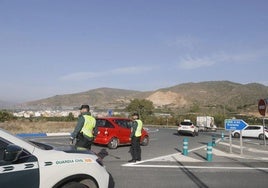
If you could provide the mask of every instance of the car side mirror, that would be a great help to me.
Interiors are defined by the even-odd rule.
[[[2,158],[6,161],[12,162],[16,161],[19,157],[23,150],[24,149],[16,145],[12,144],[11,144],[9,145],[8,145],[6,149],[4,151],[4,158]]]

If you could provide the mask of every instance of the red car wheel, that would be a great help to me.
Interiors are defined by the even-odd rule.
[[[147,136],[145,136],[141,143],[142,146],[147,146],[149,143],[149,137]]]
[[[112,138],[110,142],[108,144],[108,148],[112,149],[116,149],[118,147],[119,141],[117,138]]]

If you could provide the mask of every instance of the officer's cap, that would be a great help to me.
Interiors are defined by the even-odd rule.
[[[89,105],[81,105],[80,110],[85,109],[89,110],[90,109]]]
[[[132,114],[132,116],[136,116],[139,117],[139,114],[135,112],[135,113]]]

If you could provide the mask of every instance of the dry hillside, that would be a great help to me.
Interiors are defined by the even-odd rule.
[[[211,82],[189,83],[182,84],[167,88],[163,88],[155,91],[144,92],[109,88],[101,88],[79,93],[64,95],[60,95],[36,101],[31,101],[20,106],[21,108],[42,109],[53,108],[51,109],[72,108],[77,108],[83,103],[87,103],[98,109],[124,109],[130,102],[132,100],[136,98],[141,99],[147,99],[152,101],[156,107],[167,107],[173,109],[188,110],[193,106],[197,106],[202,110],[208,109],[208,108],[216,110],[236,112],[241,112],[248,111],[255,112],[257,107],[257,103],[260,98],[268,98],[268,87],[257,83],[242,84],[226,81],[209,81]]]

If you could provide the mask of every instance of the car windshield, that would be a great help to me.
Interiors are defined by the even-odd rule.
[[[8,131],[1,129],[0,130],[2,131],[21,140],[24,142],[26,142],[31,145],[40,149],[47,150],[51,150],[54,148],[51,146],[47,145],[43,143],[39,143],[34,141],[29,140],[25,138],[19,137],[21,136],[15,135],[13,134]],[[6,140],[6,139],[0,137],[1,139],[5,140],[6,143],[11,144],[17,144],[15,143],[11,143],[11,142]]]
[[[33,144],[37,147],[44,150],[50,150],[54,149],[53,146],[45,144],[46,143],[42,143],[30,140],[29,142]]]
[[[44,143],[37,142],[32,140],[29,140],[25,138],[22,138],[18,136],[15,136],[18,138],[34,146],[35,147],[36,147],[43,150],[52,150],[53,148],[53,147]]]

